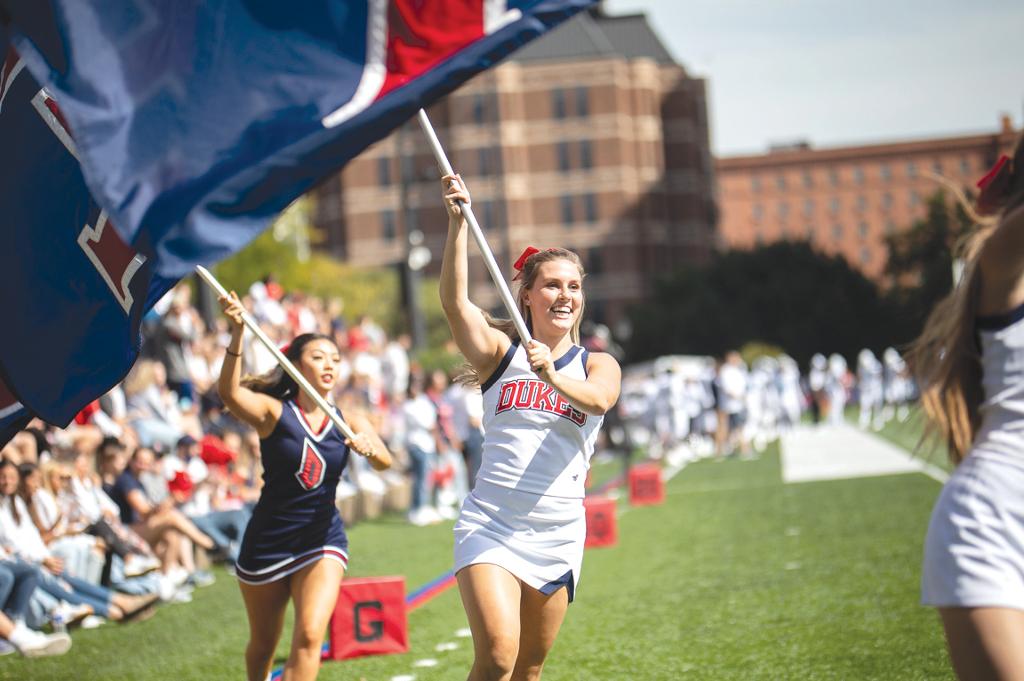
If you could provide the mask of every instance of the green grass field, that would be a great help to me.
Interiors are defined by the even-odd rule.
[[[939,484],[921,474],[789,485],[781,483],[778,446],[757,461],[696,462],[670,481],[664,505],[631,509],[620,501],[619,545],[587,551],[580,588],[545,670],[546,680],[805,679],[952,679],[936,615],[917,604],[921,549],[930,508],[939,491]],[[217,584],[197,592],[193,604],[164,606],[149,622],[74,633],[74,649],[62,658],[26,660],[13,656],[0,659],[0,679],[149,680],[153,679],[243,679],[242,653],[246,638],[245,614],[233,577],[219,570]],[[455,588],[409,614],[410,653],[325,663],[319,678],[375,681],[413,674],[417,681],[464,679],[471,660],[470,640],[453,635],[467,624]],[[414,529],[396,517],[354,527],[351,533],[351,576],[404,574],[410,590],[443,573],[451,564],[450,524]],[[595,482],[616,475],[618,463],[606,462],[594,473]],[[415,660],[435,658],[438,666],[414,669]],[[459,645],[454,651],[437,652],[434,646],[449,641]],[[282,662],[287,650],[287,631],[278,652]]]

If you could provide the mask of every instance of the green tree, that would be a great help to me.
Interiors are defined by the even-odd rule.
[[[634,330],[629,349],[631,361],[669,354],[700,354],[719,355],[752,342],[778,347],[803,363],[815,352],[839,352],[851,360],[862,347],[881,349],[888,341],[891,314],[874,283],[850,266],[845,259],[816,252],[807,242],[780,242],[749,251],[731,251],[719,255],[704,269],[681,269],[658,283],[652,300],[634,308],[631,314]]]
[[[934,305],[952,289],[954,254],[958,245],[974,226],[959,202],[951,208],[945,192],[940,190],[928,199],[926,217],[917,221],[907,230],[887,237],[888,257],[886,273],[892,284],[887,296],[892,306],[900,311],[897,344],[907,343],[917,336]]]

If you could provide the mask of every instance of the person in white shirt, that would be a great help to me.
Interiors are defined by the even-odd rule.
[[[466,498],[455,526],[455,571],[474,641],[474,661],[469,677],[473,681],[538,678],[575,593],[581,569],[586,530],[583,503],[586,476],[603,416],[614,406],[620,392],[621,370],[612,355],[582,349],[579,331],[584,304],[582,263],[576,253],[561,248],[527,249],[514,264],[522,278],[515,294],[518,310],[532,330],[530,343],[521,342],[510,321],[492,319],[468,299],[468,230],[461,206],[470,204],[470,195],[458,175],[442,178],[449,225],[441,272],[440,297],[454,340],[472,369],[467,379],[481,386],[484,404],[484,438],[482,462],[473,491]]]
[[[407,400],[401,405],[404,421],[405,449],[409,456],[412,467],[413,479],[412,495],[409,519],[413,524],[422,525],[438,522],[440,518],[433,506],[431,496],[431,475],[437,458],[439,434],[437,410],[424,391],[424,378],[420,375],[414,375],[409,379]]]
[[[946,444],[955,469],[935,504],[926,536],[921,584],[922,602],[939,610],[953,667],[960,679],[1024,679],[1024,136],[1020,137],[1012,157],[1004,156],[978,184],[979,193],[972,213],[979,224],[963,245],[963,276],[952,292],[935,307],[912,350],[911,360],[921,388],[922,404],[935,434]]]

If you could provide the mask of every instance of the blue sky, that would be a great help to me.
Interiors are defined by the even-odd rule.
[[[709,110],[713,150],[720,155],[765,151],[769,144],[804,139],[821,146],[996,130],[1000,112],[1009,113],[1020,128],[1024,106],[1024,0],[608,0],[605,8],[613,14],[643,11],[675,57],[693,74],[709,79]]]

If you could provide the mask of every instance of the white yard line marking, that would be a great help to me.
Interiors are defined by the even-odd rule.
[[[439,664],[438,660],[430,658],[425,658],[415,661],[413,664],[414,667],[421,668],[425,668],[434,667]]]
[[[417,676],[404,674],[402,675],[397,675],[391,677],[390,681],[415,681]]]
[[[472,636],[471,628],[462,628],[455,631],[455,636],[461,638],[468,638]]]
[[[458,644],[454,642],[444,642],[436,645],[434,649],[438,652],[443,652],[455,650],[459,648]]]
[[[935,470],[929,470],[929,464],[911,456],[906,450],[877,436],[847,424],[838,424],[798,430],[784,436],[781,443],[783,482],[789,483],[856,478],[912,473],[923,473],[938,480]]]

